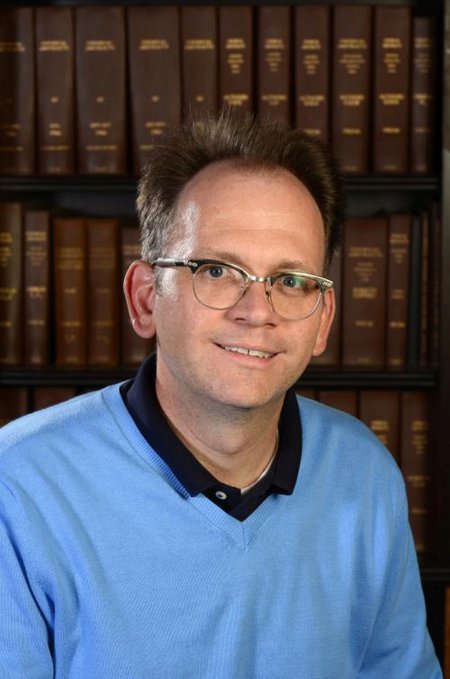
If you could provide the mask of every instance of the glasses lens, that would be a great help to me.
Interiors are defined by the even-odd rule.
[[[316,309],[319,303],[321,295],[320,285],[314,279],[304,275],[300,275],[293,273],[284,273],[276,277],[273,282],[271,292],[272,303],[275,311],[284,318],[290,320],[298,320],[309,317]]]
[[[197,269],[193,277],[193,283],[194,293],[198,301],[205,306],[217,309],[225,309],[231,307],[239,300],[245,288],[245,281],[242,273],[237,269],[225,264],[219,263],[212,264],[204,264]]]

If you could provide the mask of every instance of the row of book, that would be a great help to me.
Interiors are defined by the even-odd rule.
[[[431,548],[428,541],[430,517],[432,513],[431,498],[433,462],[431,458],[432,454],[432,416],[433,408],[431,395],[424,390],[363,390],[359,391],[351,390],[298,390],[301,394],[358,417],[375,433],[396,459],[404,475],[409,501],[411,522],[418,552],[427,552]],[[71,386],[53,386],[36,387],[0,387],[0,426],[24,414],[47,407],[66,400],[82,392]]]
[[[422,390],[319,390],[309,390],[298,390],[303,395],[344,411],[358,418],[368,426],[393,455],[401,469],[405,480],[409,504],[410,521],[418,553],[430,552],[432,548],[431,543],[431,525],[433,513],[433,450],[433,393]],[[355,450],[355,455],[362,451]]]
[[[158,138],[169,124],[177,124],[187,115],[228,107],[237,114],[250,111],[262,118],[283,119],[330,145],[346,173],[422,174],[434,172],[438,142],[436,112],[438,37],[434,17],[412,16],[411,5],[359,4],[337,5],[257,6],[138,6],[16,7],[0,8],[0,175],[138,174]]]
[[[30,209],[20,203],[0,203],[0,365],[59,366],[114,366],[140,363],[148,351],[149,343],[137,337],[131,327],[121,287],[126,268],[140,255],[137,227],[123,224],[115,218],[53,216],[49,210]],[[430,211],[417,216],[408,213],[366,218],[351,218],[345,223],[343,243],[334,259],[329,276],[335,283],[337,313],[326,352],[313,360],[313,364],[337,368],[408,370],[437,368],[439,350],[440,242],[441,224],[438,205],[433,204]]]

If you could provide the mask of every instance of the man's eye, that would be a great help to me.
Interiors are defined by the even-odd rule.
[[[298,290],[307,288],[307,282],[305,278],[301,276],[297,276],[292,274],[287,274],[280,277],[279,282],[280,285],[286,288],[293,289],[298,289]]]
[[[210,265],[205,267],[204,272],[209,276],[213,278],[219,278],[223,277],[226,273],[225,267],[218,265]]]

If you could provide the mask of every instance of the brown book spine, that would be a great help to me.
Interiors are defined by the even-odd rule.
[[[398,369],[405,369],[407,361],[407,342],[409,297],[411,214],[394,214],[389,217],[388,234],[387,290],[386,325],[386,363],[389,368]]]
[[[287,6],[267,6],[259,5],[257,10],[257,113],[260,119],[273,119],[290,122],[291,112],[291,8]]]
[[[422,254],[421,279],[420,284],[420,319],[419,352],[419,367],[424,368],[428,367],[429,349],[429,292],[430,288],[429,281],[429,267],[430,231],[429,214],[425,210],[421,215],[422,235],[422,246],[421,250]]]
[[[24,364],[29,365],[45,365],[49,363],[49,269],[50,250],[49,237],[49,212],[42,210],[27,210],[24,215],[24,360]]]
[[[249,6],[219,6],[219,102],[222,107],[228,107],[237,113],[252,111],[253,107],[253,8]]]
[[[339,367],[341,362],[342,313],[342,251],[340,247],[334,254],[329,271],[327,275],[334,283],[333,287],[336,301],[336,311],[330,333],[328,337],[326,350],[320,355],[312,359],[311,365],[320,365],[332,367]]]
[[[135,333],[128,311],[124,296],[122,294],[121,313],[121,363],[124,365],[138,365],[150,354],[154,347],[154,339],[148,339],[142,338]],[[123,226],[121,229],[121,268],[122,280],[131,263],[140,259],[140,249],[138,228],[131,226]]]
[[[432,17],[414,17],[412,21],[412,29],[413,33],[411,63],[412,67],[411,82],[411,88],[410,161],[411,165],[410,170],[412,174],[431,173],[435,168],[435,152],[436,148],[435,135],[436,119],[435,115],[436,103],[436,68],[437,40],[435,22]]]
[[[149,153],[168,125],[177,125],[181,118],[181,82],[180,73],[181,69],[179,39],[179,9],[173,6],[136,6],[127,8],[128,28],[128,58],[133,158],[133,172],[138,175],[148,159]]]
[[[20,203],[0,203],[0,364],[7,365],[19,365],[22,360],[22,310],[23,270],[23,238],[22,209]]]
[[[80,366],[86,365],[87,360],[86,333],[86,290],[87,286],[86,265],[86,242],[85,221],[81,218],[56,218],[53,223],[54,263],[54,289],[56,360],[57,365]]]
[[[387,220],[383,218],[364,218],[362,219],[351,219],[346,223],[344,235],[343,286],[343,366],[350,367],[379,368],[385,365],[386,265],[387,255]]]
[[[414,537],[416,549],[419,553],[429,551],[430,547],[429,540],[431,525],[431,503],[432,495],[431,472],[432,468],[431,455],[431,399],[425,391],[413,391],[401,392],[401,444],[400,465],[405,479],[409,505],[410,522]]]
[[[332,148],[340,163],[341,170],[346,173],[367,173],[369,168],[369,112],[371,88],[372,20],[372,8],[367,5],[335,5],[334,11],[333,61],[332,130]]]
[[[28,413],[28,391],[26,387],[0,387],[0,428],[17,418]]]
[[[373,390],[361,390],[359,394],[359,418],[371,429],[381,442],[391,453],[396,460],[400,461],[400,395],[398,391],[394,390]]]
[[[31,396],[32,404],[32,411],[40,410],[62,402],[74,397],[76,394],[75,388],[69,387],[33,387]]]
[[[407,6],[393,6],[375,5],[374,97],[373,170],[378,173],[399,174],[407,173],[409,169],[409,116],[410,70],[411,8]]]
[[[218,63],[217,48],[217,14],[215,6],[210,5],[206,6],[181,6],[182,63],[183,101],[183,108],[184,116],[190,116],[194,117],[203,111],[213,112],[217,109],[218,97],[218,76],[217,67]]]
[[[330,7],[323,5],[312,6],[308,5],[299,5],[294,8],[295,16],[295,33],[294,48],[295,70],[295,119],[296,127],[302,129],[308,134],[326,143],[329,143],[330,91]]]
[[[124,8],[117,6],[77,6],[75,10],[77,105],[78,169],[79,174],[126,174],[126,154],[125,37]]]
[[[320,390],[318,393],[318,400],[322,403],[336,409],[341,410],[355,417],[358,417],[358,394],[356,390],[350,389],[345,390]]]
[[[38,172],[44,175],[69,175],[74,173],[74,49],[72,8],[66,7],[36,7],[35,14],[36,60],[37,94],[37,150]]]
[[[88,287],[88,363],[92,365],[115,366],[118,362],[119,283],[119,222],[115,219],[87,219]]]
[[[28,175],[34,172],[35,153],[34,148],[34,56],[33,11],[31,7],[1,7],[0,12],[0,175]]]
[[[430,207],[430,214],[429,221],[430,225],[429,238],[429,368],[439,368],[440,337],[441,321],[441,286],[442,264],[442,222],[441,205],[437,202],[433,202]]]

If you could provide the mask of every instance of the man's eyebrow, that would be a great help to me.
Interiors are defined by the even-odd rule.
[[[210,249],[208,250],[208,254],[202,255],[203,258],[224,261],[236,264],[246,269],[249,263],[242,259],[238,254],[227,251]],[[273,271],[301,271],[308,272],[309,267],[302,260],[290,260],[286,259],[279,262],[277,264],[273,269]]]

